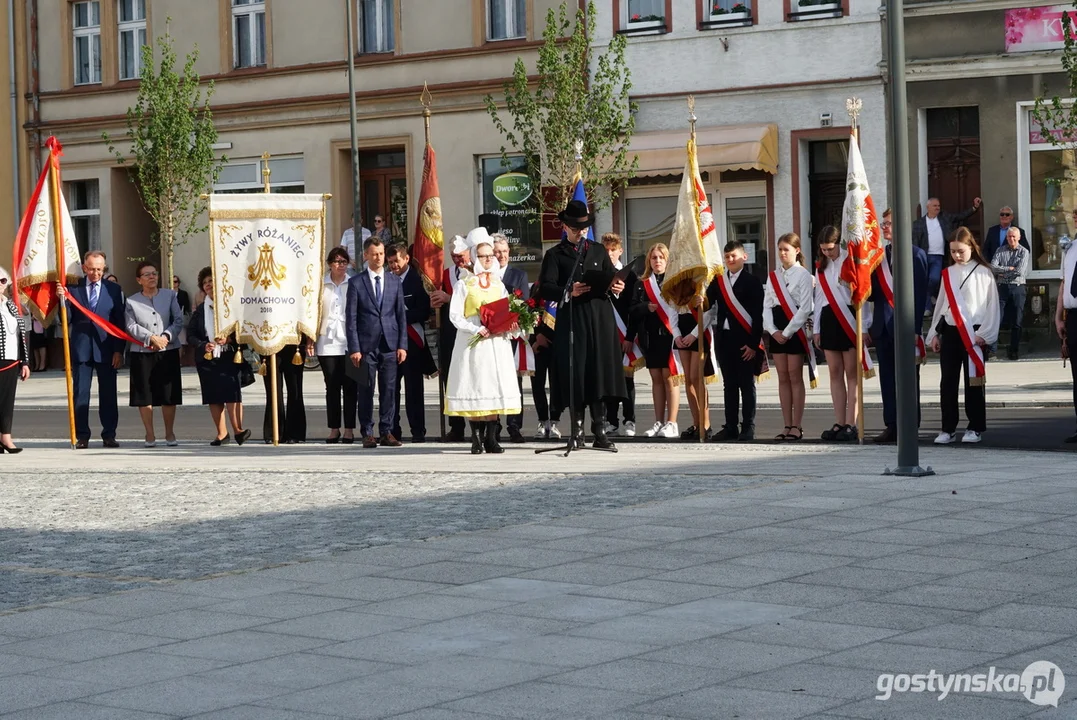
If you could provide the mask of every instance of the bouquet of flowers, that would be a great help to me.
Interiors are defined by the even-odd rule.
[[[524,300],[522,291],[516,289],[512,295],[484,305],[480,308],[480,320],[491,336],[506,333],[517,327],[528,336],[533,332],[539,316],[537,309],[537,302],[533,299]],[[469,347],[473,347],[484,338],[477,333],[469,342]]]

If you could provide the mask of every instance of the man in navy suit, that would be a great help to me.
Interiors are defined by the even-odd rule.
[[[95,325],[80,311],[68,303],[70,343],[75,409],[77,450],[87,448],[91,433],[89,422],[90,391],[93,377],[96,372],[98,383],[99,415],[102,427],[101,436],[105,447],[117,448],[116,434],[118,419],[117,392],[117,371],[123,361],[124,341],[113,337]],[[118,284],[103,279],[106,266],[106,256],[101,251],[90,251],[85,254],[83,265],[84,278],[74,285],[67,286],[66,292],[90,312],[121,328],[125,326],[125,309],[122,291]]]
[[[873,439],[877,443],[895,442],[897,438],[895,364],[895,323],[894,310],[882,289],[880,275],[884,270],[880,266],[872,276],[873,319],[870,334],[877,351],[885,430]],[[913,244],[914,326],[919,337],[928,297],[928,257],[924,250]],[[883,215],[882,229],[884,238],[891,243],[886,247],[884,263],[892,268],[892,233],[891,212],[888,208]],[[916,368],[918,425],[920,418],[920,364]]]
[[[510,293],[518,291],[526,294],[529,290],[529,285],[526,273],[523,269],[509,266],[510,250],[507,237],[500,233],[495,233],[490,236],[494,240],[493,248],[495,256],[499,264],[502,282]],[[522,443],[526,441],[522,433],[523,416],[522,408],[520,413],[508,416],[506,421],[511,442]],[[517,377],[522,398],[523,389],[522,382],[522,377]],[[498,427],[498,436],[501,428],[499,422]]]
[[[1005,206],[1000,209],[999,218],[999,224],[992,226],[986,233],[981,244],[985,259],[990,263],[999,248],[1006,245],[1006,237],[1010,227],[1016,227],[1020,234],[1020,244],[1031,253],[1032,249],[1024,230],[1012,224],[1014,214],[1012,208]]]
[[[425,324],[431,314],[430,298],[424,286],[421,274],[411,268],[407,247],[402,241],[388,245],[386,249],[388,269],[401,280],[404,296],[406,320],[408,327],[407,359],[399,366],[395,386],[395,411],[392,433],[397,438],[402,437],[401,418],[401,384],[405,386],[405,409],[412,435],[412,442],[423,443],[426,435],[424,393],[424,375],[432,375],[436,370],[432,355],[425,343]]]
[[[395,401],[397,366],[407,358],[407,326],[403,285],[398,277],[385,269],[385,247],[379,238],[371,237],[365,244],[364,257],[368,267],[349,280],[347,295],[346,327],[349,355],[352,364],[361,370],[358,392],[358,409],[364,448],[375,448],[379,443],[373,434],[373,400],[375,375],[379,393],[379,418],[380,444],[385,447],[398,447],[403,443],[391,433],[397,405]]]

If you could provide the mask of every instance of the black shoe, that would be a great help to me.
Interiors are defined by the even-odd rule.
[[[79,450],[88,448],[88,440],[78,439],[75,445],[75,449]]]
[[[251,431],[249,428],[238,433],[236,433],[234,437],[237,445],[243,445],[246,441],[251,435]]]
[[[465,439],[463,431],[451,430],[445,435],[445,442],[463,442]]]
[[[616,444],[609,438],[605,432],[596,432],[593,443],[593,447],[601,449],[605,449],[616,450]]]
[[[411,435],[411,443],[426,443],[426,438],[425,434],[423,435]]]
[[[723,442],[734,441],[740,439],[740,434],[735,426],[731,427],[727,425],[722,427],[711,439],[712,442]]]
[[[857,442],[859,438],[858,429],[851,425],[845,425],[836,435],[834,439],[839,442]]]
[[[487,422],[485,425],[485,436],[483,444],[483,448],[487,453],[496,454],[504,453],[504,449],[499,443],[497,437],[497,429],[499,424],[496,422]]]
[[[217,447],[224,445],[227,445],[231,443],[231,438],[227,435],[223,438],[218,438],[213,441],[211,441],[210,446]]]
[[[698,441],[699,438],[698,429],[693,425],[681,432],[680,439],[690,441]]]
[[[713,434],[714,434],[713,429],[708,427],[705,431],[704,436],[704,440],[708,442],[712,440]]]
[[[342,436],[340,439],[340,443],[349,445],[354,444],[356,438],[352,437],[346,437]]]
[[[1074,434],[1068,437],[1063,442],[1067,444],[1072,444],[1077,443],[1077,431]]]
[[[838,424],[834,424],[831,429],[822,432],[820,438],[825,441],[834,441],[838,439],[838,435],[842,432],[845,426]]]
[[[107,438],[102,440],[103,446],[107,448],[119,448],[120,446],[118,442],[113,438]]]
[[[896,442],[897,436],[896,432],[893,428],[888,426],[881,433],[874,437],[873,442],[877,444],[887,444]]]
[[[473,421],[470,423],[472,434],[471,454],[477,455],[483,452],[482,438],[484,430],[485,423]]]
[[[755,438],[754,430],[755,431],[754,425],[744,425],[740,432],[739,436],[739,440],[745,442],[749,441],[753,441]]]
[[[1018,352],[1009,348],[1007,351],[1007,359],[1013,361],[1018,360]]]
[[[336,436],[338,437],[327,437],[325,441],[327,445],[328,444],[336,444],[340,442],[340,436]]]
[[[508,431],[510,442],[515,443],[525,443],[526,439],[521,432],[520,429],[514,426],[508,426]]]
[[[6,453],[15,454],[21,453],[24,449],[20,447],[11,446],[7,446],[0,443],[0,454]]]

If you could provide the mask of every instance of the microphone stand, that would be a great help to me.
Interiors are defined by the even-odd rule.
[[[574,337],[573,308],[571,304],[573,285],[582,266],[588,247],[589,240],[582,234],[577,247],[577,255],[574,266],[564,290],[561,303],[558,307],[560,316],[562,309],[568,308],[567,317],[561,317],[562,321],[567,320],[569,329],[568,334],[569,367],[567,380],[569,389],[569,414],[571,426],[563,457],[568,457],[574,449],[610,452],[617,453],[617,447],[607,448],[589,447],[584,444],[583,420],[585,419],[586,409],[581,410],[581,418],[579,424],[580,436],[578,446],[576,437],[577,425],[575,398]],[[537,455],[561,450],[562,448],[556,447],[534,450]]]

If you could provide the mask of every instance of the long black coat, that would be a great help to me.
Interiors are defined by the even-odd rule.
[[[558,308],[554,345],[560,377],[559,387],[552,388],[556,406],[569,407],[569,392],[570,322],[574,337],[574,346],[571,350],[574,368],[574,399],[578,409],[608,400],[626,398],[627,394],[622,363],[622,353],[607,288],[616,272],[602,244],[588,242],[582,267],[575,278],[570,277],[577,259],[577,247],[564,240],[545,254],[539,275],[540,291],[543,299],[561,303],[566,286],[581,279],[583,273],[597,274],[604,278],[600,288],[593,283],[591,292],[571,299],[567,306]]]

